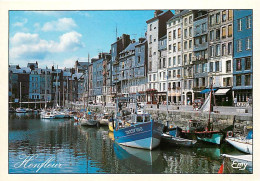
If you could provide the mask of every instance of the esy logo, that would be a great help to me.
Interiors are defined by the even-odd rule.
[[[240,162],[236,160],[233,160],[232,165],[231,163],[232,168],[235,168],[241,170],[245,170],[248,164],[249,163],[244,162]]]

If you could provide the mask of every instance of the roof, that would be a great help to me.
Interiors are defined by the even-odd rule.
[[[145,22],[148,23],[149,23],[157,19],[158,19],[164,15],[172,11],[168,10],[168,11],[164,11],[164,12],[158,15],[157,16],[150,19]]]
[[[191,10],[185,10],[179,13],[180,14],[175,15],[171,18],[167,21],[171,21],[171,20],[179,18]]]
[[[127,51],[135,50],[135,46],[139,44],[139,42],[134,42],[136,43],[131,43],[121,52],[119,53],[123,53]]]
[[[160,40],[167,39],[167,35],[165,35],[158,40]]]
[[[24,73],[25,70],[25,73],[30,73],[31,71],[32,70],[28,67],[22,67],[21,69],[11,68],[9,68],[9,71],[12,71],[13,73],[17,73],[21,74]]]
[[[72,75],[72,79],[76,79],[74,78],[79,79],[82,77],[83,73],[76,73]]]
[[[64,74],[62,75],[67,77],[68,75],[68,77],[71,76],[71,72],[64,71],[63,73]]]

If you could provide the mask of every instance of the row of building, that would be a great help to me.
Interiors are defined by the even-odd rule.
[[[10,84],[9,89],[12,99],[17,98],[17,82],[23,82],[30,81],[21,84],[28,87],[28,92],[22,92],[23,95],[29,95],[24,99],[43,99],[46,94],[45,90],[47,89],[48,100],[52,100],[60,103],[65,100],[75,101],[80,100],[84,96],[97,103],[109,103],[113,102],[115,97],[120,96],[126,96],[137,93],[138,101],[150,103],[165,103],[167,96],[170,103],[177,104],[190,105],[198,99],[204,98],[210,87],[212,85],[215,91],[216,100],[217,105],[232,105],[235,99],[241,107],[246,103],[248,99],[252,99],[252,78],[253,70],[252,65],[253,61],[252,56],[252,33],[253,29],[252,16],[252,10],[175,10],[175,14],[170,11],[164,11],[156,10],[153,17],[146,21],[147,25],[146,37],[140,38],[137,40],[130,38],[130,35],[124,34],[111,44],[110,53],[100,53],[97,58],[92,58],[90,62],[80,62],[76,61],[74,68],[61,70],[62,69],[39,69],[37,64],[28,64],[27,68],[10,67]],[[51,83],[44,86],[45,73]],[[35,88],[35,85],[40,85],[40,87]],[[29,74],[24,77],[23,74]]]

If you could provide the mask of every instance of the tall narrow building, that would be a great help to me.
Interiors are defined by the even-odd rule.
[[[159,88],[158,79],[158,64],[159,60],[158,51],[158,43],[159,39],[166,35],[166,23],[173,15],[174,14],[170,11],[166,11],[156,10],[154,13],[154,17],[146,21],[147,25],[147,33],[148,53],[148,76],[147,91],[148,103],[155,103],[158,101],[157,98],[157,93]]]

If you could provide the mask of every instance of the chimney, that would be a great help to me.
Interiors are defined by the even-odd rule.
[[[146,38],[139,38],[139,43],[142,43],[145,39]]]
[[[131,43],[135,43],[135,38],[134,40],[133,38]]]
[[[155,10],[154,15],[154,17],[156,17],[160,14],[164,12],[160,10]]]

